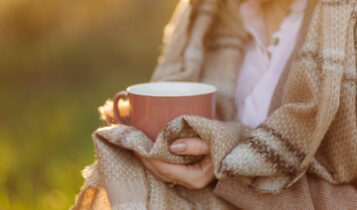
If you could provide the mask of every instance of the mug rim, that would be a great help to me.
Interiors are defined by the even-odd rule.
[[[197,82],[193,82],[175,81],[171,81],[165,82],[167,81],[163,82],[153,82],[141,83],[129,86],[126,91],[130,94],[132,94],[141,96],[158,97],[183,97],[196,96],[212,94],[217,92],[217,88],[214,86],[209,84]],[[203,90],[197,92],[199,93],[195,93],[189,94],[191,93],[179,95],[161,94],[155,94],[141,93],[136,90],[135,92],[134,88],[137,88],[141,86],[151,85],[155,84],[153,85],[162,84],[167,84],[186,85],[191,85],[205,89],[207,90]]]

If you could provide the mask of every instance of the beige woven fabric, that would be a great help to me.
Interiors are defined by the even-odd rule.
[[[277,209],[308,210],[353,210],[357,209],[357,189],[350,185],[333,185],[319,178],[309,175],[305,175],[289,188],[284,189],[278,193],[265,193],[263,194],[258,192],[253,189],[243,186],[239,181],[234,178],[221,180],[217,185],[214,192],[219,196],[239,207],[243,209],[252,210],[273,210]]]
[[[168,150],[169,144],[178,138],[196,136],[198,135],[205,139],[211,148],[217,175],[219,174],[219,165],[228,152],[237,144],[238,139],[242,138],[242,134],[247,133],[247,127],[242,127],[236,123],[232,122],[225,123],[192,116],[184,116],[176,119],[168,124],[159,135],[155,143],[141,132],[131,127],[123,125],[114,125],[98,129],[93,135],[93,140],[96,150],[98,161],[85,171],[89,188],[85,186],[83,192],[80,196],[74,209],[85,209],[84,206],[88,203],[95,203],[91,199],[98,199],[95,193],[99,193],[96,190],[104,188],[107,193],[110,203],[112,209],[235,209],[232,205],[225,201],[217,197],[213,193],[213,185],[201,190],[189,190],[183,187],[177,186],[173,188],[159,180],[152,175],[141,166],[140,162],[129,150],[135,151],[144,157],[162,159],[170,162],[181,163],[189,163],[200,159],[187,156],[172,155]],[[106,198],[103,204],[107,203]],[[88,205],[90,209],[93,206]]]
[[[231,209],[231,205],[213,195],[211,186],[199,191],[191,191],[179,186],[172,188],[161,182],[144,169],[129,150],[134,150],[146,157],[156,158],[176,163],[187,163],[197,160],[191,157],[179,157],[168,152],[168,145],[174,140],[181,137],[199,136],[209,144],[215,169],[215,173],[218,178],[236,177],[241,183],[261,192],[277,192],[289,187],[307,173],[311,173],[333,184],[344,183],[351,183],[357,180],[357,134],[356,95],[355,24],[357,7],[354,0],[329,0],[319,1],[314,9],[304,42],[292,66],[284,91],[281,105],[256,129],[250,129],[234,121],[236,114],[234,99],[235,84],[242,55],[241,51],[246,35],[242,30],[234,30],[222,23],[220,12],[228,8],[231,1],[204,0],[200,1],[181,1],[171,22],[165,30],[165,45],[163,53],[153,77],[153,81],[170,80],[198,81],[214,84],[217,88],[217,121],[190,116],[179,117],[172,122],[161,132],[155,144],[139,131],[124,125],[113,125],[99,129],[92,135],[98,158],[98,162],[85,170],[86,182],[73,209],[81,209],[92,208],[99,203],[115,209]],[[111,102],[101,108],[102,118],[108,125],[112,123]],[[104,202],[96,202],[101,195]],[[242,25],[237,17],[237,26]],[[107,197],[102,194],[105,188]]]

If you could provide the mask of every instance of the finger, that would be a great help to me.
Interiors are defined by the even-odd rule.
[[[155,159],[148,159],[141,157],[137,155],[141,161],[145,168],[146,168],[156,177],[166,182],[175,182],[180,185],[184,186],[190,189],[201,189],[211,182],[215,177],[213,169],[213,164],[210,156],[206,156],[203,160],[198,163],[192,165],[188,165],[174,164]]]
[[[205,156],[205,157],[201,162],[188,166],[194,168],[194,170],[195,170],[199,169],[201,174],[199,178],[197,180],[191,179],[189,179],[187,184],[191,185],[193,189],[201,189],[206,186],[215,179],[215,177],[213,165],[212,160],[210,156]]]
[[[170,170],[170,169],[171,168],[166,166],[176,165],[180,165],[178,164],[173,164],[159,160],[155,159],[152,159],[141,157],[138,153],[134,152],[134,153],[139,159],[146,169],[148,169],[153,175],[162,180],[166,182],[174,182],[172,181],[178,182],[178,180],[173,180],[170,175],[167,175],[170,173],[167,170]],[[166,171],[166,167],[168,168]]]
[[[145,168],[151,172],[155,177],[167,183],[175,183],[179,185],[184,186],[187,188],[191,189],[195,189],[192,186],[186,183],[181,181],[182,180],[174,180],[164,176],[165,175],[161,175],[157,170],[151,163],[152,159],[143,159],[142,157],[141,161]]]
[[[158,160],[152,160],[151,163],[160,175],[168,179],[178,181],[176,182],[192,189],[200,189],[206,186],[210,182],[214,179],[213,166],[212,161],[208,155],[204,160],[198,163],[191,165],[172,164]]]
[[[169,163],[159,160],[154,160],[154,159],[150,161],[152,165],[157,171],[160,175],[168,179],[182,182],[187,183],[187,180],[193,177],[193,176],[197,176],[196,175],[191,173],[195,171],[190,171],[188,166],[179,164],[173,164]]]
[[[182,139],[179,139],[173,142],[170,146],[170,151],[177,154],[186,155],[206,155],[210,153],[208,145],[201,139],[199,138],[186,138]]]
[[[164,176],[162,176],[152,164],[151,161],[151,159],[146,159],[139,156],[138,157],[145,168],[151,172],[154,176],[165,182],[172,182],[175,180],[172,180]]]

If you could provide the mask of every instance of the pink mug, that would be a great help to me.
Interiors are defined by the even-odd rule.
[[[215,115],[215,99],[216,89],[214,86],[202,83],[186,82],[156,82],[152,83],[147,83],[139,84],[128,87],[126,91],[118,92],[114,98],[114,115],[116,123],[131,125],[144,132],[150,139],[155,140],[160,131],[168,122],[181,115],[193,115],[213,119]],[[117,107],[120,99],[125,100],[129,100],[129,114],[128,118],[122,118],[120,115],[120,109]]]

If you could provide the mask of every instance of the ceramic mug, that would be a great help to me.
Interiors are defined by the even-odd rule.
[[[139,84],[128,87],[126,91],[118,92],[114,98],[114,115],[116,123],[131,125],[144,132],[150,139],[155,140],[158,134],[168,122],[181,115],[193,115],[213,119],[215,115],[215,100],[216,88],[211,85],[201,83],[187,82],[156,82],[152,83],[147,83]],[[120,113],[121,109],[117,107],[120,99],[129,101],[129,114],[128,118],[121,117]]]

